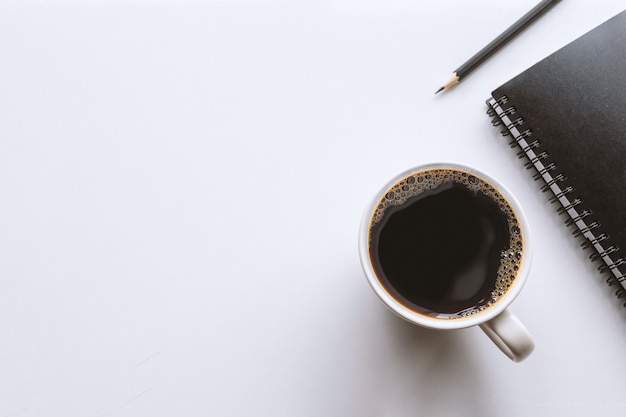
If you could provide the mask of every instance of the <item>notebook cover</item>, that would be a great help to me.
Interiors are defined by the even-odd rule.
[[[609,284],[620,284],[617,296],[626,296],[626,199],[626,10],[549,56],[495,90],[487,102],[495,121],[505,126],[503,133],[513,136],[513,146],[521,147],[521,155],[529,160],[527,164],[552,192],[566,214],[571,218],[570,223],[576,227],[596,253],[595,257],[603,264],[600,269],[609,273]]]

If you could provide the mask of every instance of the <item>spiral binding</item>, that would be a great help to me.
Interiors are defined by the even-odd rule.
[[[565,173],[557,172],[558,165],[550,159],[549,153],[540,149],[542,144],[540,138],[535,138],[532,129],[526,126],[524,118],[518,115],[514,105],[509,104],[510,100],[508,96],[503,96],[498,99],[489,99],[487,103],[488,107],[487,114],[491,117],[493,126],[501,126],[501,134],[510,138],[509,143],[510,147],[519,147],[518,157],[527,159],[525,166],[528,170],[534,168],[535,172],[533,179],[537,181],[541,179],[544,183],[540,190],[545,192],[550,190],[553,196],[549,199],[551,203],[559,203],[558,214],[565,214],[569,217],[564,223],[569,227],[575,227],[573,234],[585,240],[581,245],[585,249],[593,249],[590,259],[594,262],[600,263],[598,270],[602,273],[609,274],[607,282],[610,287],[620,284],[620,288],[614,293],[619,299],[626,297],[626,272],[622,272],[621,267],[626,265],[626,258],[619,247],[615,245],[604,246],[610,240],[610,236],[602,231],[602,226],[600,222],[593,219],[593,210],[584,207],[584,202],[579,198],[574,197],[575,187],[567,182]]]

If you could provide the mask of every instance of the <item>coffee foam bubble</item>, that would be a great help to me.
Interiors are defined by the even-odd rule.
[[[494,305],[504,297],[513,284],[523,260],[523,237],[517,216],[505,197],[492,185],[483,179],[469,172],[457,169],[443,168],[436,168],[410,174],[397,182],[386,191],[377,203],[370,221],[369,231],[370,235],[369,243],[371,246],[371,238],[372,228],[383,219],[386,211],[391,207],[404,204],[409,199],[419,195],[426,191],[435,189],[443,184],[451,182],[464,185],[469,190],[476,193],[483,193],[497,203],[500,209],[506,215],[510,233],[509,247],[502,251],[500,257],[500,265],[497,272],[495,287],[490,296],[477,305],[459,312],[454,315],[441,315],[441,318],[465,318],[484,311]],[[426,315],[439,317],[436,313]],[[424,314],[421,310],[417,313]]]

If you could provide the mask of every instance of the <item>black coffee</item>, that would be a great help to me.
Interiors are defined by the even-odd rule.
[[[444,168],[415,173],[402,179],[389,189],[380,200],[370,223],[370,257],[377,276],[388,293],[407,308],[422,314],[444,318],[460,318],[484,310],[497,302],[506,292],[517,274],[522,258],[522,238],[516,215],[504,197],[488,182],[467,172]]]

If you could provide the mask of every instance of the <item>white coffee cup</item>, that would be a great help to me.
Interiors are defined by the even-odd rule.
[[[371,287],[384,304],[403,319],[420,326],[432,329],[448,330],[479,326],[496,345],[511,359],[516,362],[524,360],[534,350],[534,342],[528,331],[520,321],[509,311],[508,307],[521,291],[528,276],[532,257],[532,241],[527,219],[518,201],[508,189],[491,175],[465,164],[444,162],[420,165],[405,171],[393,178],[376,193],[366,208],[361,222],[359,236],[359,250],[362,267]],[[380,206],[381,201],[390,189],[412,175],[433,169],[452,170],[468,173],[481,179],[483,183],[490,184],[506,201],[515,214],[523,241],[523,254],[514,279],[509,283],[507,289],[495,302],[468,315],[451,318],[435,314],[425,314],[398,300],[381,281],[376,271],[370,250],[370,229],[374,214]]]

